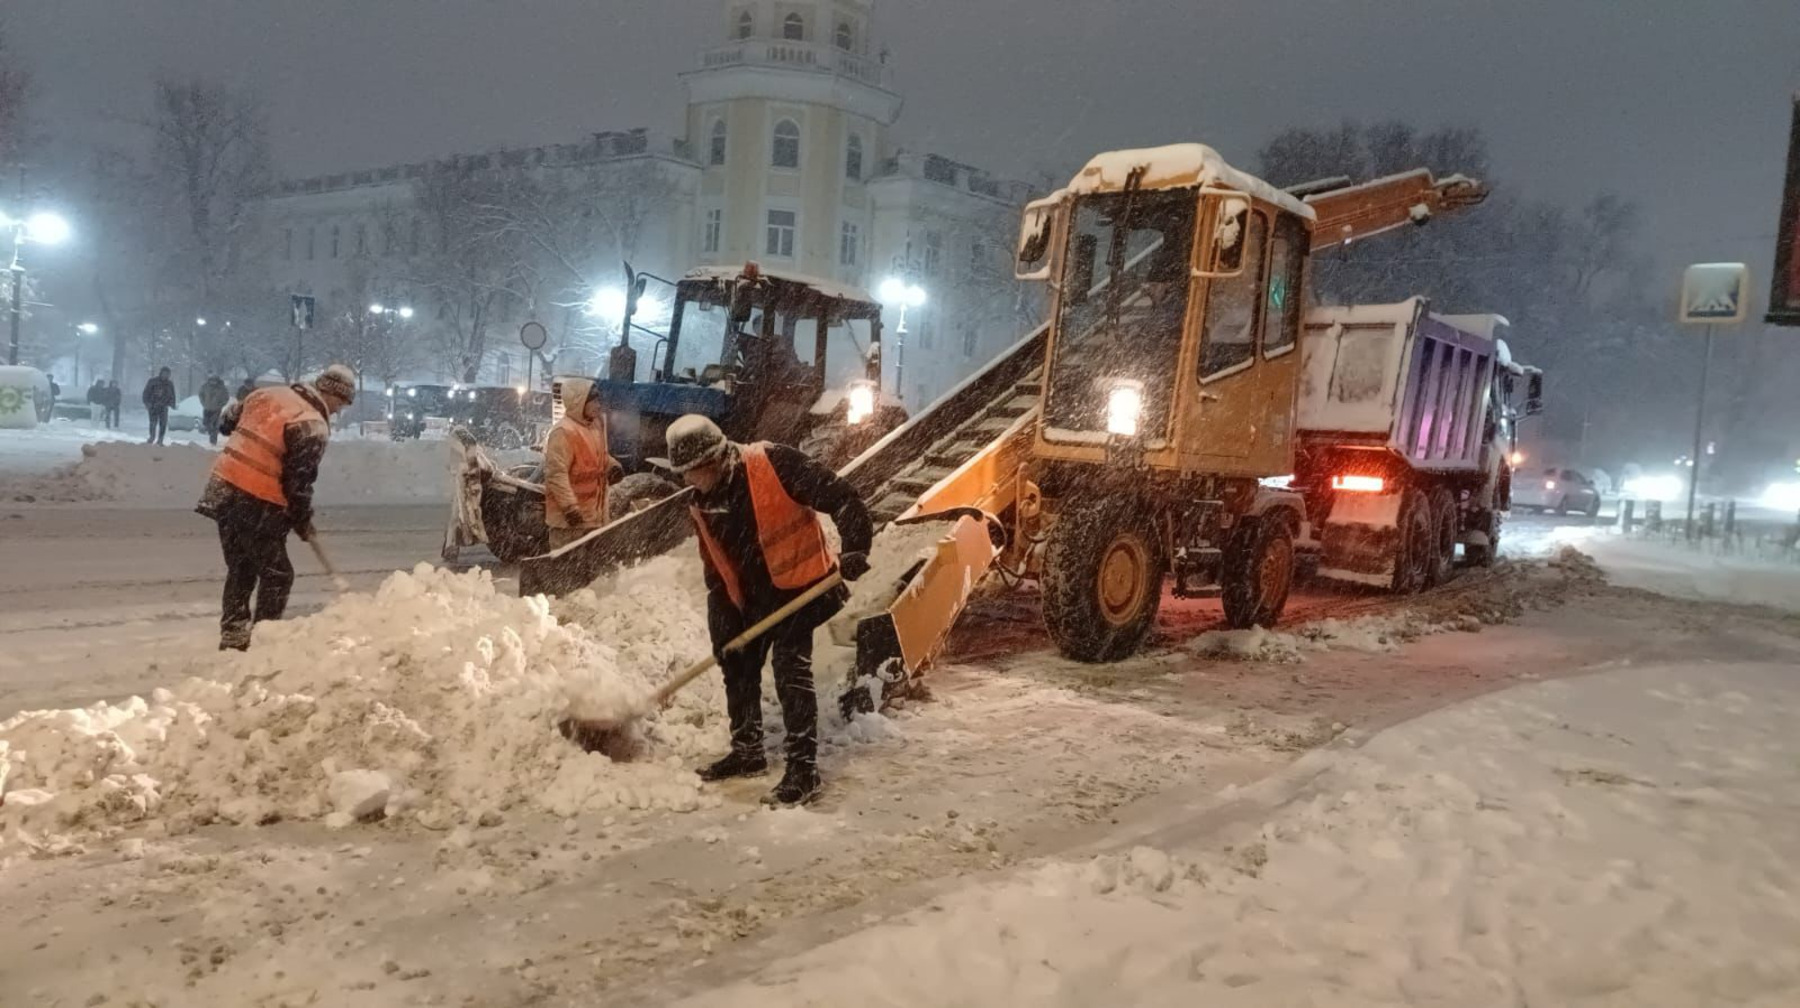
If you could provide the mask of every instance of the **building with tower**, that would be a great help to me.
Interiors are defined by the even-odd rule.
[[[887,390],[914,407],[934,398],[1013,341],[1033,320],[1032,303],[1011,278],[1011,246],[1028,187],[939,155],[906,150],[893,135],[904,104],[872,26],[873,0],[725,0],[716,39],[681,78],[687,97],[685,121],[669,133],[639,128],[538,147],[481,152],[434,161],[284,181],[265,206],[274,284],[316,296],[322,315],[359,332],[368,329],[367,303],[409,303],[420,344],[441,349],[405,366],[406,377],[513,382],[523,377],[524,352],[513,337],[524,320],[541,320],[566,349],[594,351],[617,332],[582,309],[584,290],[618,283],[620,261],[670,279],[694,265],[731,265],[753,260],[767,268],[876,289],[891,275],[925,290],[925,304],[907,309],[905,335],[896,334],[897,306],[888,314]],[[481,236],[459,207],[513,201],[535,208],[565,269],[504,269],[505,243],[485,245],[486,293],[441,280],[471,266],[456,251]]]

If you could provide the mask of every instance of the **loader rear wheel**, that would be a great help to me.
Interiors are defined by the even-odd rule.
[[[1161,599],[1165,564],[1161,542],[1151,510],[1135,497],[1123,496],[1079,501],[1063,509],[1051,527],[1044,557],[1043,608],[1046,629],[1066,657],[1085,662],[1111,662],[1135,654],[1151,631]]]
[[[1428,586],[1435,586],[1447,582],[1453,575],[1459,524],[1455,496],[1446,488],[1440,488],[1431,495],[1431,517],[1434,529],[1436,550],[1432,567],[1428,572]]]
[[[1232,629],[1247,629],[1253,626],[1272,627],[1278,622],[1287,602],[1294,578],[1295,554],[1292,531],[1287,521],[1278,513],[1245,521],[1234,535],[1224,559],[1221,600],[1227,623]]]
[[[1399,594],[1408,594],[1420,591],[1429,584],[1431,571],[1435,563],[1436,544],[1429,500],[1420,489],[1406,489],[1399,509],[1395,561],[1391,584],[1392,591]]]

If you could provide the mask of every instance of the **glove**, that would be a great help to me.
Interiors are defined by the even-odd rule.
[[[839,563],[840,572],[844,580],[854,582],[871,570],[868,555],[862,551],[843,554],[840,558]]]
[[[584,517],[579,510],[571,508],[564,511],[563,516],[565,521],[570,528],[580,528],[585,527],[587,523]]]
[[[311,542],[315,534],[315,529],[311,517],[309,516],[300,521],[295,527],[294,532],[302,541]]]

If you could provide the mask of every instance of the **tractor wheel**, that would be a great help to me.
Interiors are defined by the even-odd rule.
[[[1404,493],[1399,511],[1395,560],[1390,590],[1399,594],[1417,593],[1429,584],[1431,572],[1436,562],[1436,538],[1429,499],[1420,489],[1407,489]]]
[[[1124,496],[1081,500],[1064,509],[1050,528],[1044,559],[1042,604],[1046,629],[1066,657],[1085,662],[1109,662],[1126,658],[1138,650],[1150,633],[1160,604],[1166,563],[1152,510],[1136,497]]]
[[[548,528],[544,518],[542,498],[483,494],[483,522],[488,534],[488,547],[502,563],[513,564],[531,556],[541,555],[549,550]]]
[[[1459,517],[1454,494],[1448,488],[1438,488],[1430,497],[1431,516],[1436,540],[1436,550],[1433,564],[1428,574],[1428,587],[1446,583],[1453,575],[1459,527]]]
[[[625,477],[609,488],[607,496],[607,522],[615,521],[634,511],[640,510],[676,493],[681,489],[679,485],[655,473],[638,473]]]
[[[1221,599],[1227,623],[1232,629],[1247,629],[1253,626],[1272,627],[1278,622],[1287,602],[1294,578],[1296,552],[1290,523],[1278,513],[1245,521],[1233,535],[1225,553],[1221,580],[1222,592]]]

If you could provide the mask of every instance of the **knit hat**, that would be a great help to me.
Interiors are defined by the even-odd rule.
[[[321,396],[330,397],[348,404],[355,402],[356,376],[350,368],[342,364],[332,364],[325,369],[314,382],[314,386]]]
[[[666,437],[670,468],[678,474],[718,460],[725,455],[729,443],[720,429],[710,418],[689,413],[677,419],[667,428]]]

